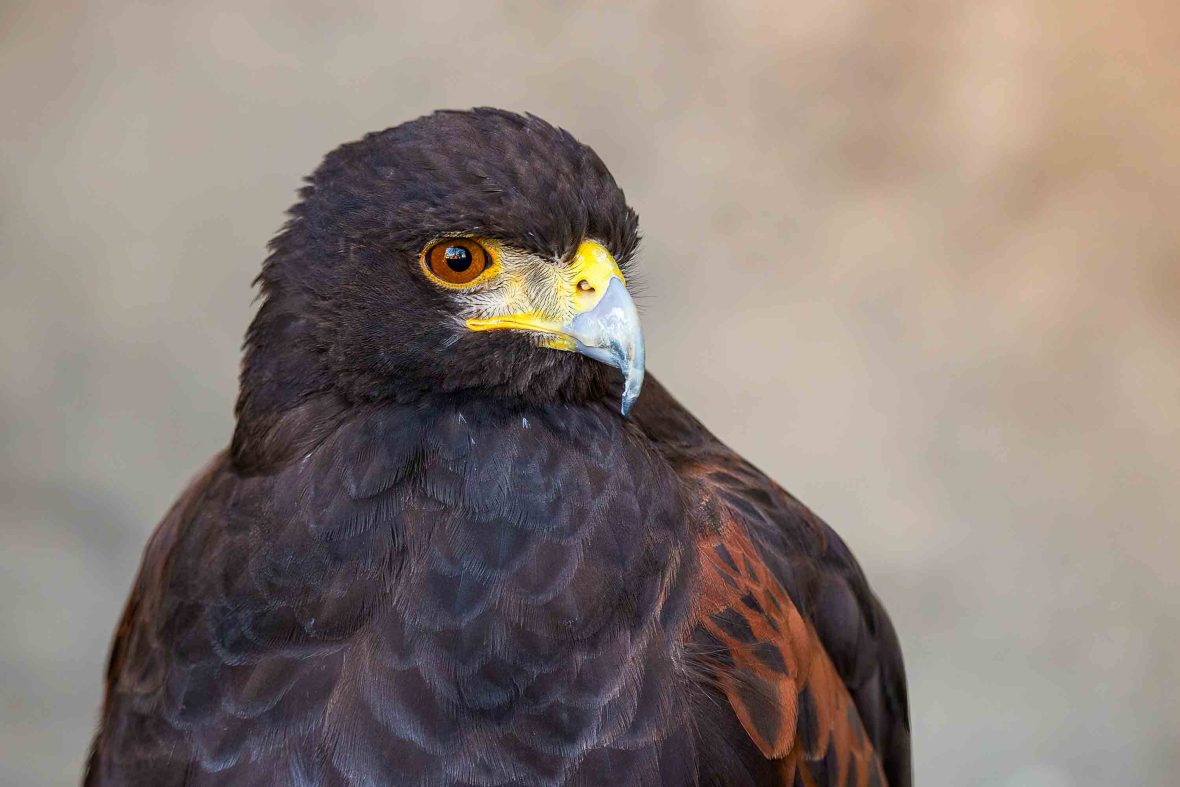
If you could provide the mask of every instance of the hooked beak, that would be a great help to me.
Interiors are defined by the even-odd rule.
[[[640,393],[644,375],[645,351],[637,310],[625,286],[625,279],[613,257],[605,247],[595,241],[587,240],[580,244],[572,261],[546,289],[557,289],[553,297],[536,298],[545,303],[544,307],[532,305],[527,310],[508,315],[465,320],[467,327],[474,331],[513,329],[537,332],[547,335],[543,345],[553,349],[575,352],[620,369],[625,379],[620,411],[626,416]]]

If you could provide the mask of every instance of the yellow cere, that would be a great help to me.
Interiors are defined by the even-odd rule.
[[[536,302],[516,313],[484,318],[466,319],[467,328],[474,331],[505,329],[529,330],[549,334],[543,343],[545,347],[571,351],[575,349],[575,341],[564,333],[565,326],[573,316],[590,311],[601,301],[612,278],[617,278],[625,284],[625,280],[614,258],[606,248],[596,241],[586,240],[581,243],[567,268],[548,283],[548,308],[541,309]]]

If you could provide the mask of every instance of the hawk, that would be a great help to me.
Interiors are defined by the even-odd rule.
[[[904,671],[895,631],[848,548],[820,518],[719,441],[644,370],[644,342],[628,286],[639,241],[637,217],[598,155],[567,133],[533,116],[481,109],[435,113],[341,146],[310,176],[261,269],[259,308],[247,332],[233,440],[188,486],[152,535],[112,645],[100,721],[85,774],[85,785],[611,785],[890,785],[910,785],[910,739]]]

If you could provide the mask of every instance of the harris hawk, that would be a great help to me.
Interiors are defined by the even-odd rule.
[[[748,785],[910,785],[910,749],[905,677],[895,631],[847,547],[823,521],[717,439],[645,372],[639,319],[627,289],[639,239],[636,214],[596,153],[534,116],[480,109],[436,113],[338,147],[307,180],[260,273],[261,303],[247,333],[233,440],[191,483],[154,532],[112,644],[100,721],[84,777],[86,785]]]

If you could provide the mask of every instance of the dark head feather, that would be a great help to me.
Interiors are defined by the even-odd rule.
[[[262,303],[247,333],[233,453],[240,467],[260,464],[282,444],[284,416],[298,409],[324,421],[332,410],[389,399],[407,401],[422,397],[497,395],[528,401],[578,400],[603,395],[608,370],[572,353],[546,351],[512,331],[476,335],[462,329],[451,300],[423,277],[418,267],[419,252],[434,238],[455,234],[486,237],[550,259],[566,259],[584,238],[603,242],[626,271],[638,244],[637,217],[599,156],[565,132],[536,117],[492,109],[438,112],[343,145],[330,153],[306,183],[260,274]],[[315,429],[301,416],[296,430],[303,439]]]

